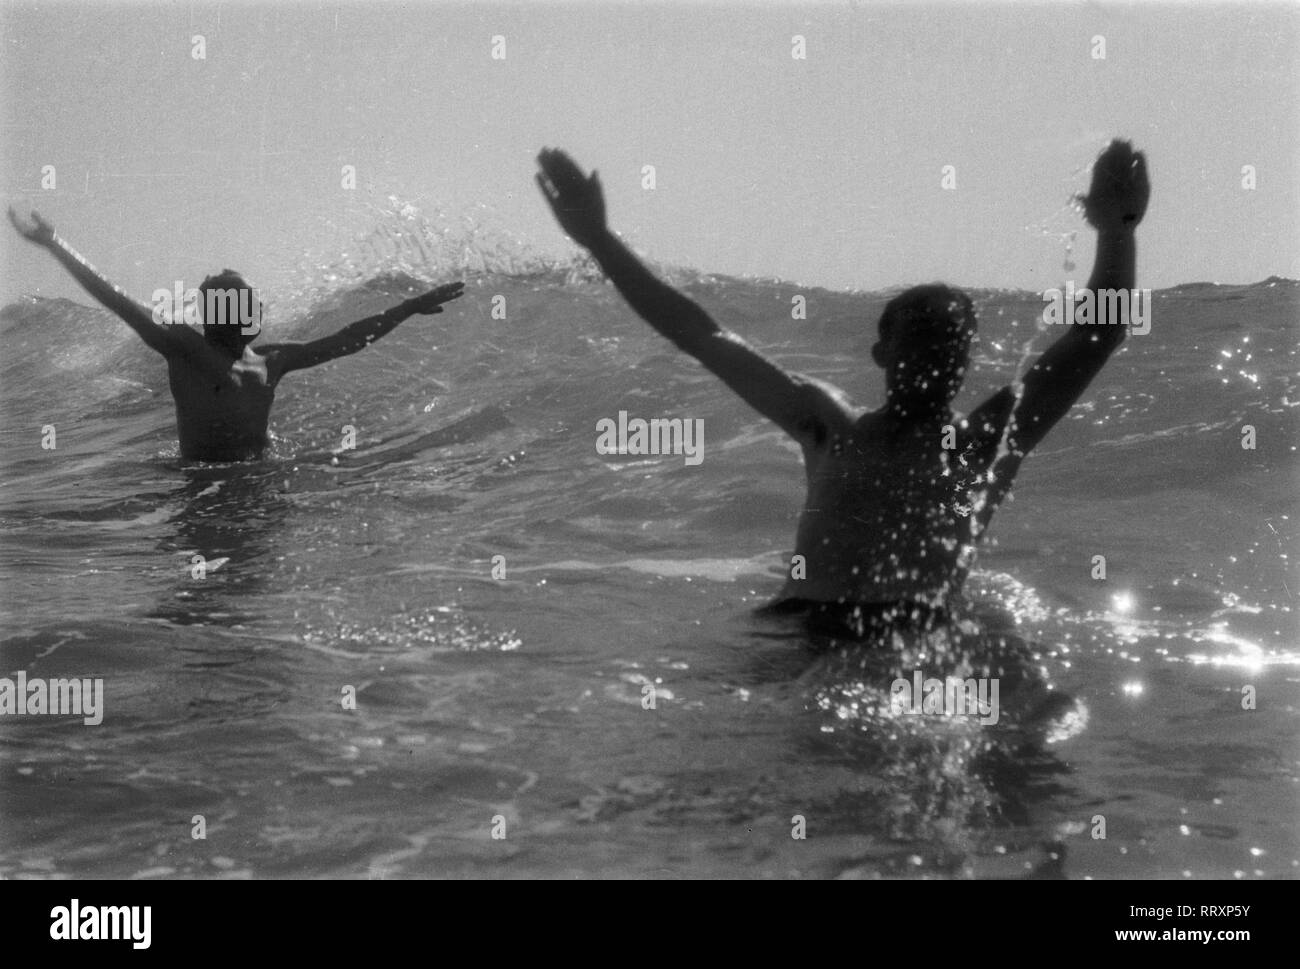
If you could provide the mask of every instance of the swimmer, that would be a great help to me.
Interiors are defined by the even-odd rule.
[[[269,445],[268,423],[275,392],[282,377],[292,371],[313,367],[365,348],[411,316],[442,313],[441,305],[462,295],[463,283],[448,283],[378,314],[348,325],[331,336],[308,342],[250,346],[261,329],[261,306],[247,280],[229,269],[205,279],[199,289],[202,332],[180,322],[158,322],[153,311],[111,283],[55,233],[53,227],[33,211],[30,224],[21,222],[11,207],[8,217],[22,237],[48,250],[95,299],[126,322],[150,348],[161,354],[167,362],[170,387],[174,398],[181,457],[187,460],[223,462],[257,460]],[[214,307],[216,319],[209,318]]]
[[[971,300],[962,291],[940,284],[917,286],[893,298],[883,310],[871,358],[885,370],[885,402],[876,411],[856,407],[842,390],[813,378],[786,371],[710,318],[700,306],[655,277],[607,227],[601,182],[595,172],[588,176],[562,150],[542,150],[537,181],[562,229],[590,253],[634,310],[656,330],[722,380],[747,403],[790,435],[802,447],[808,491],[798,528],[791,576],[769,610],[804,614],[821,631],[862,639],[901,623],[928,628],[945,621],[956,606],[979,539],[1025,457],[1070,409],[1127,335],[1131,307],[1126,299],[1112,325],[1072,325],[1027,371],[1020,396],[1008,385],[964,417],[950,408],[966,372],[977,319]],[[1116,139],[1097,158],[1088,195],[1080,198],[1086,219],[1099,233],[1090,290],[1133,290],[1136,270],[1135,230],[1144,215],[1150,190],[1143,153]]]

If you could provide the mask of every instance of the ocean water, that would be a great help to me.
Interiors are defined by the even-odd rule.
[[[1300,872],[1297,820],[1300,671],[1296,606],[1297,282],[1278,278],[1247,286],[1188,285],[1156,293],[1151,334],[1131,337],[1075,409],[1027,462],[982,551],[967,590],[984,630],[956,652],[921,641],[874,653],[812,656],[800,630],[753,615],[781,587],[804,491],[800,454],[779,432],[634,317],[613,289],[579,267],[479,270],[444,315],[411,319],[366,352],[284,379],[273,416],[274,454],[244,466],[180,462],[164,365],[107,312],[64,300],[27,299],[1,311],[0,676],[103,678],[104,722],[35,715],[0,718],[0,877],[441,877],[445,876],[1295,878]],[[850,293],[676,271],[673,279],[711,312],[787,366],[838,383],[862,404],[879,403],[882,377],[867,355],[886,293]],[[1036,327],[1042,301],[1032,293],[975,291],[982,329],[960,409],[1006,383],[1056,334]],[[998,724],[890,712],[891,677],[954,664],[1002,675],[1004,713]],[[411,293],[409,275],[320,280],[311,294],[270,308],[265,339],[311,339]],[[704,457],[598,455],[596,421],[619,414],[704,420]],[[794,293],[808,297],[809,319],[790,320]],[[345,424],[356,428],[357,448],[340,452]],[[1107,578],[1093,579],[1094,555],[1106,556]],[[56,448],[41,449],[44,426],[55,425]],[[505,296],[506,320],[491,318],[495,295]]]

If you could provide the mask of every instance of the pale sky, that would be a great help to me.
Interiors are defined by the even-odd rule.
[[[1274,274],[1300,278],[1300,100],[1297,96],[1300,6],[1262,3],[666,4],[220,3],[0,2],[0,111],[3,202],[42,213],[92,262],[138,297],[229,266],[274,293],[287,287],[303,257],[342,254],[389,196],[458,222],[470,218],[547,254],[569,249],[532,182],[536,150],[557,145],[603,174],[611,224],[640,251],[660,261],[721,273],[758,275],[835,288],[873,289],[930,281],[1039,290],[1088,273],[1093,235],[1065,203],[1087,185],[1087,166],[1112,135],[1129,138],[1148,155],[1154,197],[1139,236],[1139,284],[1155,288],[1193,281],[1252,282]],[[0,304],[28,292],[88,300],[56,264],[5,227],[0,239]],[[1074,273],[1063,270],[1068,232],[1080,229]],[[356,190],[340,187],[343,165],[357,166]],[[794,34],[806,38],[806,60],[791,57]],[[945,164],[955,167],[956,189],[940,186]],[[641,187],[644,165],[655,166],[655,190]],[[193,58],[193,35],[203,35],[207,58]],[[54,165],[56,188],[41,188],[45,165]],[[496,35],[505,37],[505,60],[491,58]],[[1256,189],[1242,188],[1245,165],[1254,166]]]

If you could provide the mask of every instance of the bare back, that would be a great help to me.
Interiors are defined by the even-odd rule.
[[[781,596],[817,602],[887,603],[905,600],[942,604],[963,582],[972,560],[977,536],[1010,481],[992,486],[987,474],[1002,441],[1010,397],[998,394],[967,423],[951,415],[925,422],[900,422],[881,412],[842,415],[803,440],[808,492],[797,532],[795,554],[802,557],[802,569],[793,569]]]

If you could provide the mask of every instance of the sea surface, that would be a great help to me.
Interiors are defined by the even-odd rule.
[[[1299,283],[1275,278],[1243,286],[1193,284],[1156,292],[1150,334],[1132,337],[1022,470],[1012,496],[996,517],[967,589],[980,629],[961,650],[916,641],[869,653],[812,653],[801,629],[754,615],[781,587],[805,488],[799,450],[712,377],[640,322],[589,266],[494,266],[485,261],[466,272],[467,294],[440,316],[413,318],[364,352],[284,379],[273,414],[274,452],[244,466],[181,462],[164,364],[108,312],[62,299],[24,299],[0,312],[0,676],[103,678],[103,723],[67,716],[0,716],[0,877],[517,877],[1294,878],[1300,875],[1300,654],[1296,594]],[[839,384],[862,405],[878,406],[883,382],[868,353],[887,293],[854,293],[672,270],[673,282],[783,365]],[[264,340],[313,339],[450,276],[432,271],[331,275],[269,305]],[[1060,331],[1038,326],[1043,300],[1032,292],[974,291],[982,325],[960,410],[1015,379]],[[918,669],[1003,677],[1000,721],[904,714],[888,704],[892,680]],[[629,417],[703,419],[705,458],[597,454],[597,421]],[[791,319],[792,296],[807,298],[807,320]]]

